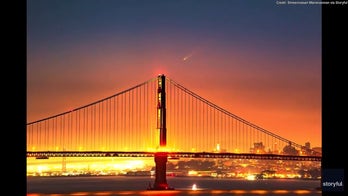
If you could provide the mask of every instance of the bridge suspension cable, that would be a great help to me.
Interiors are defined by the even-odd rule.
[[[136,151],[149,152],[159,150],[159,130],[157,124],[157,76],[138,85],[87,105],[33,122],[27,123],[27,151]],[[270,153],[274,154],[281,153],[286,146],[300,148],[304,147],[256,125],[228,111],[205,99],[166,76],[166,104],[167,142],[165,147],[167,151],[186,152],[219,152],[242,153]]]
[[[207,110],[216,110],[211,112],[213,113],[207,115],[207,120],[212,120],[213,122],[210,126],[224,126],[224,129],[229,130],[226,126],[232,126],[233,123],[235,123],[235,126],[242,126],[239,128],[245,130],[244,133],[238,133],[240,134],[244,134],[248,132],[248,128],[257,130],[261,133],[256,134],[265,134],[269,136],[273,139],[284,143],[288,145],[289,144],[295,147],[301,148],[303,146],[273,133],[250,122],[228,111],[205,99],[193,92],[171,79],[167,77],[167,79],[171,84],[179,89],[191,97],[187,101],[184,97],[183,105],[194,105],[190,106],[197,109],[200,102],[201,103],[205,104],[210,107],[202,108],[201,107],[201,111],[205,112]],[[236,120],[236,122],[230,122],[230,124],[226,125],[227,121],[228,121],[227,117],[231,117],[231,118]],[[221,119],[216,119],[216,115],[221,115]],[[193,100],[194,97],[197,100]],[[209,118],[210,115],[212,119]],[[195,111],[198,113],[200,112]],[[197,116],[194,117],[197,118]],[[174,93],[177,94],[179,93]],[[170,97],[172,96],[167,96]],[[244,139],[246,138],[241,138]]]
[[[156,77],[145,82],[113,95],[78,108],[45,118],[34,122],[27,123],[27,149],[33,151],[63,151],[74,150],[78,151],[97,150],[124,150],[133,151],[140,150],[144,151],[156,147],[156,123],[155,119],[156,113]]]

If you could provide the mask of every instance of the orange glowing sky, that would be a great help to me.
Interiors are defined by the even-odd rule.
[[[306,142],[310,142],[312,147],[321,146],[321,92],[321,13],[320,6],[303,7],[279,6],[273,1],[258,2],[232,1],[178,1],[96,1],[66,1],[29,1],[27,12],[28,19],[27,50],[27,122],[38,120],[93,102],[134,86],[163,73],[180,84],[217,105],[251,122],[276,134],[302,145]]]

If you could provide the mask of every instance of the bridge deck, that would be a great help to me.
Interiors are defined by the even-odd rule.
[[[302,156],[294,155],[272,154],[264,154],[242,153],[231,153],[225,152],[221,153],[207,152],[144,152],[136,152],[114,151],[54,151],[27,151],[27,157],[34,157],[40,159],[46,159],[50,157],[153,157],[156,155],[168,156],[170,158],[220,158],[243,159],[248,159],[271,160],[281,160],[304,161],[321,161],[323,157],[319,156]]]

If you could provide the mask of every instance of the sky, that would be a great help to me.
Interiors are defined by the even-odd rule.
[[[278,5],[275,0],[156,0],[27,0],[27,123],[32,122],[88,104],[127,89],[155,77],[159,74],[164,74],[195,93],[234,114],[278,135],[300,144],[310,142],[312,147],[321,146],[322,105],[321,88],[322,81],[321,46],[321,7],[317,5]]]

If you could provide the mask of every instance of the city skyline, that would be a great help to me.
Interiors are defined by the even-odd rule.
[[[98,3],[93,1],[40,1],[28,1],[27,38],[27,122],[38,120],[96,101],[126,89],[162,73],[174,79],[198,94],[225,109],[276,134],[303,145],[309,141],[313,147],[321,146],[321,6],[294,7],[277,5],[274,1],[257,2],[205,1],[146,1],[115,1]]]

